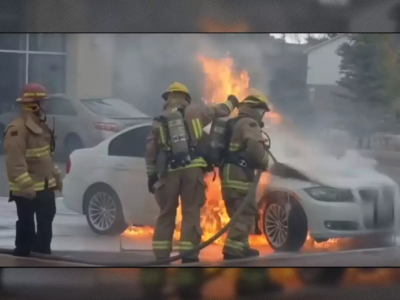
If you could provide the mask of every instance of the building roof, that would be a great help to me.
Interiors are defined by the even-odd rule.
[[[349,37],[351,35],[349,34],[341,34],[337,36],[328,40],[311,47],[304,51],[305,54],[309,54],[311,52],[315,50],[332,42],[345,37]]]

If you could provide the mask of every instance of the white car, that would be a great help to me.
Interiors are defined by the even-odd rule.
[[[397,185],[389,181],[374,178],[370,181],[360,180],[344,188],[330,187],[324,184],[313,182],[311,173],[307,176],[292,168],[279,164],[273,164],[270,169],[270,180],[267,188],[260,186],[257,194],[259,213],[255,221],[255,233],[264,234],[272,248],[278,251],[296,251],[303,247],[308,233],[318,242],[333,238],[360,237],[378,234],[383,237],[392,236],[397,228],[398,218],[393,212],[399,211],[399,194]],[[96,233],[102,235],[119,235],[127,228],[128,224],[148,226],[154,226],[159,210],[153,195],[147,191],[147,179],[144,159],[145,141],[150,129],[150,122],[128,128],[116,134],[92,148],[76,150],[71,154],[67,167],[63,190],[64,204],[72,211],[86,215],[89,226]],[[337,185],[337,181],[333,180],[333,186]]]

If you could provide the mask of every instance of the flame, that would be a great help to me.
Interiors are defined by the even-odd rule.
[[[249,92],[249,83],[250,79],[247,71],[236,71],[234,67],[234,62],[232,58],[228,56],[218,60],[199,55],[197,59],[202,66],[205,77],[204,96],[203,101],[207,103],[220,103],[226,101],[228,95],[232,94],[237,96],[239,100],[245,99]],[[229,222],[229,217],[222,198],[221,187],[217,169],[215,174],[210,174],[206,175],[205,180],[207,185],[206,196],[206,201],[201,213],[201,224],[203,231],[203,240],[207,240]],[[308,235],[305,247],[317,249],[326,248],[333,249],[337,249],[337,240],[331,240],[321,243],[317,243]],[[148,236],[152,236],[154,230],[150,227],[130,227],[124,234],[139,237]],[[271,111],[265,115],[265,120],[270,125],[274,125],[281,124],[283,120],[282,116],[271,108]],[[268,246],[267,241],[264,235],[251,235],[249,241],[252,246]],[[176,224],[176,228],[174,234],[174,239],[179,240],[180,237],[182,216],[180,204],[177,211]],[[267,188],[270,178],[270,174],[264,173],[260,180],[259,193]],[[222,245],[226,237],[222,236],[214,243]]]
[[[240,71],[238,75],[234,71],[234,61],[229,56],[220,60],[211,59],[200,55],[197,58],[202,65],[205,76],[205,84],[203,101],[207,103],[220,103],[226,101],[227,96],[231,94],[236,95],[238,99],[242,99],[248,94],[249,86],[249,74],[245,71]]]

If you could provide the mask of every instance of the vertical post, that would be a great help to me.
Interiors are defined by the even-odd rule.
[[[25,55],[26,59],[25,64],[25,84],[27,84],[29,80],[29,33],[27,33],[26,36],[26,51]]]

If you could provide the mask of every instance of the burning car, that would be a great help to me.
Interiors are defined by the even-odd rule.
[[[269,244],[275,251],[296,251],[310,243],[317,248],[326,241],[331,245],[335,244],[337,238],[348,238],[377,236],[380,240],[392,237],[398,227],[399,193],[397,185],[390,179],[376,171],[372,162],[350,151],[338,158],[320,151],[319,146],[296,135],[293,130],[280,129],[274,132],[274,127],[266,128],[272,139],[272,151],[280,163],[271,164],[269,172],[264,174],[258,186],[257,197],[259,212],[254,221],[254,234],[250,238],[250,242],[253,246]],[[72,153],[68,161],[63,192],[65,205],[72,211],[85,215],[90,228],[96,233],[102,235],[110,235],[151,236],[159,210],[154,197],[147,190],[147,179],[143,155],[145,148],[145,141],[150,129],[151,124],[142,124],[123,130],[92,148],[77,150]],[[218,103],[225,100],[230,93],[241,99],[248,95],[249,81],[248,71],[235,72],[234,61],[229,57],[218,60],[199,55],[197,59],[202,66],[205,78],[204,97],[203,101],[210,103]],[[213,181],[214,173],[206,176],[207,187],[207,200],[202,212],[203,237],[206,241],[229,221],[221,194],[218,176]],[[271,111],[267,115],[266,123],[270,125],[282,124],[282,116],[271,107]],[[179,207],[177,212],[175,238],[179,238],[180,232],[181,211]],[[221,237],[215,243],[222,244],[225,237]]]
[[[341,161],[336,158],[324,159],[324,163],[319,161],[318,154],[314,154],[313,160],[307,161],[307,157],[301,155],[299,160],[294,153],[290,153],[292,158],[271,165],[269,172],[264,174],[259,184],[257,196],[260,211],[254,222],[254,235],[249,242],[253,244],[269,244],[275,251],[298,251],[306,243],[308,235],[317,242],[338,238],[349,238],[376,235],[382,238],[391,237],[395,232],[399,219],[395,212],[399,210],[399,193],[397,185],[385,176],[378,173],[369,165],[363,166],[364,160],[354,154],[345,156]],[[77,150],[73,152],[68,161],[63,191],[64,203],[70,210],[85,215],[90,228],[99,235],[116,235],[124,233],[134,235],[151,235],[158,215],[158,207],[152,195],[148,193],[146,186],[147,179],[143,155],[146,138],[151,127],[150,122],[129,128],[111,137],[92,148]],[[202,213],[202,224],[205,240],[213,235],[229,221],[221,196],[219,180],[212,181],[212,175],[207,177],[207,200]],[[176,237],[179,238],[181,214],[178,209]],[[223,237],[216,242],[223,243]]]

